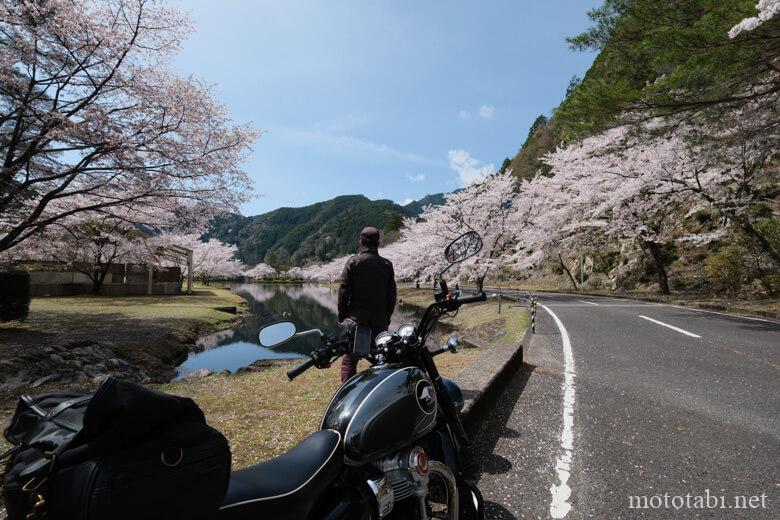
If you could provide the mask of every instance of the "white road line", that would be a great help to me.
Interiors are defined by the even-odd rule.
[[[687,331],[685,330],[671,325],[648,317],[643,315],[639,315],[639,317],[663,326],[681,333],[691,337],[697,338],[701,338],[701,336]]]
[[[553,484],[550,488],[551,495],[550,514],[552,518],[559,519],[566,517],[571,509],[571,505],[568,501],[571,495],[571,489],[568,482],[570,476],[573,457],[573,434],[575,395],[575,368],[570,339],[567,331],[558,316],[545,305],[541,305],[554,320],[561,335],[564,363],[563,402],[563,426],[560,438],[560,445],[562,450],[557,459],[555,467],[559,484]]]
[[[600,304],[592,302],[584,300],[576,300],[587,304],[598,306]]]
[[[713,314],[746,320],[777,324],[780,323],[780,321],[776,320],[747,316],[742,315],[699,308],[688,306],[675,305],[671,304],[666,304],[668,306],[691,311],[696,311],[696,312]]]

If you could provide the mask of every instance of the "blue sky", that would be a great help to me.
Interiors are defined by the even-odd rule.
[[[284,206],[303,206],[339,195],[361,193],[373,199],[384,198],[400,202],[456,188],[486,169],[499,167],[504,158],[513,156],[525,138],[531,124],[538,114],[547,114],[561,101],[572,74],[584,75],[595,55],[570,51],[564,39],[587,28],[586,10],[602,3],[598,0],[488,1],[412,1],[188,0],[181,2],[197,26],[174,63],[178,70],[214,84],[218,98],[227,105],[234,121],[250,121],[264,132],[256,143],[247,169],[260,196],[241,209],[249,216]]]

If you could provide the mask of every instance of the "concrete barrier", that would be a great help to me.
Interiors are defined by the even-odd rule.
[[[452,379],[463,390],[465,401],[461,416],[468,435],[473,435],[482,419],[488,414],[491,408],[523,363],[523,350],[532,337],[532,330],[528,327],[520,344],[507,344],[490,347],[473,362],[455,375]]]

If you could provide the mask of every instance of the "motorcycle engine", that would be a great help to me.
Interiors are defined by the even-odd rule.
[[[393,502],[397,502],[413,496],[418,497],[426,497],[428,490],[428,456],[421,447],[417,446],[409,449],[403,450],[373,463],[374,467],[383,473],[390,482],[392,489]]]

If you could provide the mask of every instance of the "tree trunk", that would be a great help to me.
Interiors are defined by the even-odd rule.
[[[487,275],[484,275],[477,277],[476,281],[477,285],[477,289],[479,292],[483,291],[484,280],[486,276]]]
[[[665,267],[664,256],[659,244],[651,241],[645,241],[645,245],[650,253],[655,265],[655,268],[657,273],[660,293],[664,295],[669,295],[670,293],[668,282],[668,278]]]
[[[757,231],[750,221],[749,217],[746,216],[739,219],[739,226],[751,241],[762,251],[767,255],[778,270],[780,270],[780,252],[775,249],[766,238]]]
[[[566,265],[560,253],[558,253],[558,262],[561,267],[565,272],[573,285],[575,290],[578,290],[578,286],[576,281],[569,269]]]
[[[91,276],[93,284],[92,290],[92,294],[96,295],[100,294],[101,289],[108,271],[110,265],[100,266],[99,270],[95,271],[93,276]]]

